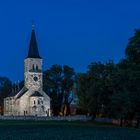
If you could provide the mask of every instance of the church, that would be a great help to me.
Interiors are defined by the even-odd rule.
[[[24,87],[17,93],[10,93],[9,96],[4,99],[4,115],[7,116],[13,115],[16,116],[50,116],[50,98],[43,90],[43,82],[42,63],[42,59],[39,54],[36,38],[35,29],[32,29],[31,37],[30,41],[28,54],[25,60],[24,61]]]

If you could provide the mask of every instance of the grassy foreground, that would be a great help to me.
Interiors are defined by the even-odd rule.
[[[0,140],[140,140],[140,131],[139,129],[129,128],[122,128],[107,124],[103,124],[91,122],[67,122],[63,121],[59,122],[55,121],[0,121]]]

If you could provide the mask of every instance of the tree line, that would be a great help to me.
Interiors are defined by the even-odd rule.
[[[70,94],[73,90],[74,85],[76,85],[76,89],[74,91],[78,98],[77,113],[82,114],[92,115],[93,118],[98,117],[109,117],[118,119],[123,120],[131,120],[140,118],[140,29],[136,29],[134,36],[130,38],[127,46],[125,52],[125,58],[121,59],[116,65],[111,59],[105,63],[99,62],[93,62],[88,65],[88,69],[86,73],[76,73],[73,68],[66,65],[63,66],[55,64],[49,69],[43,72],[43,88],[46,93],[51,97],[51,107],[54,115],[59,115],[59,111],[64,115],[65,108],[67,108],[66,115],[70,115],[70,104],[73,99]],[[3,98],[7,96],[9,92],[12,92],[13,85],[9,79],[5,77],[0,77],[0,105],[3,106]],[[20,85],[20,88],[23,84],[23,81]]]
[[[111,60],[106,63],[96,62],[91,63],[88,67],[88,69],[87,73],[81,74],[80,73],[77,79],[77,93],[79,101],[79,107],[86,113],[92,114],[94,116],[92,117],[102,116],[114,118],[122,120],[120,125],[122,125],[123,120],[130,120],[130,121],[135,119],[139,120],[140,118],[140,30],[138,29],[139,30],[135,30],[135,32],[134,36],[130,38],[127,46],[125,52],[125,58],[121,60],[120,61],[120,62],[116,64],[112,61]]]

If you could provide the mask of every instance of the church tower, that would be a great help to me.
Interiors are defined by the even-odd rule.
[[[24,72],[25,86],[26,88],[34,90],[40,90],[38,89],[42,88],[42,59],[39,54],[36,38],[35,31],[36,30],[32,29],[31,37],[29,47],[28,55],[24,62]]]
[[[50,97],[43,91],[42,64],[42,59],[39,54],[36,38],[35,31],[36,30],[32,29],[30,42],[29,47],[28,54],[25,60],[24,61],[24,87],[17,93],[13,93],[9,94],[9,96],[4,99],[4,115],[8,115],[29,116],[49,116],[51,115],[50,106]]]

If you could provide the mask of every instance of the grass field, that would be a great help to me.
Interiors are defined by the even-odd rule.
[[[140,140],[140,131],[139,129],[129,128],[122,128],[115,126],[107,124],[103,124],[91,122],[68,122],[60,121],[62,122],[50,121],[0,121],[0,140]]]

